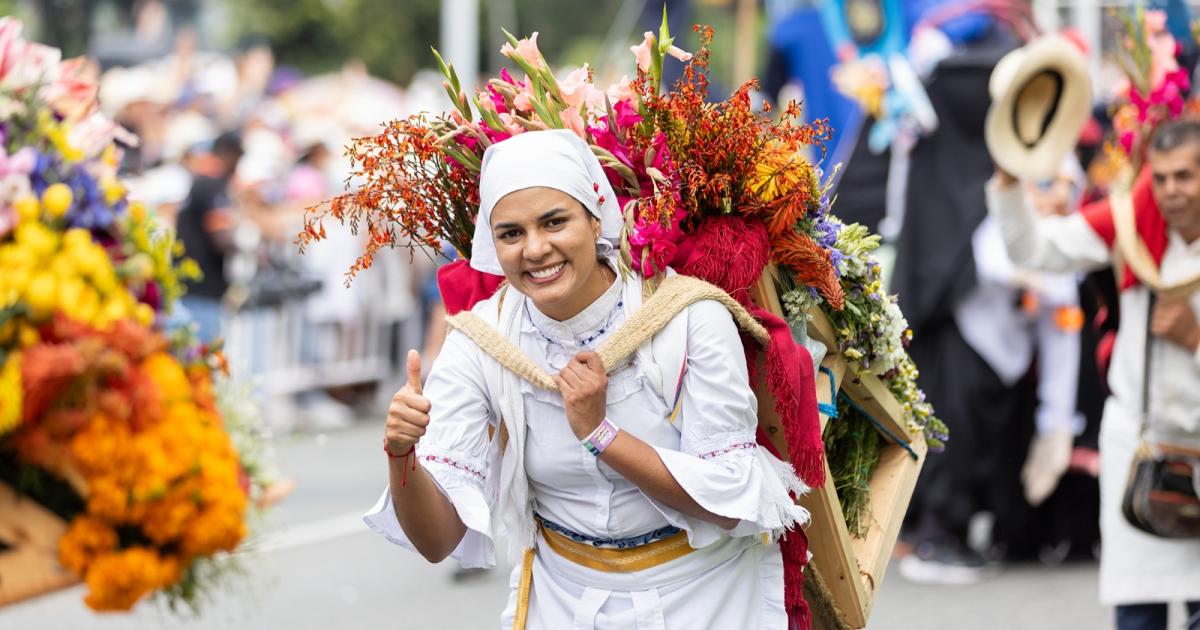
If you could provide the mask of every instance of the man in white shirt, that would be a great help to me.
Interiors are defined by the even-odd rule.
[[[1150,142],[1146,170],[1135,185],[1132,196],[1133,218],[1118,240],[1119,201],[1101,202],[1072,215],[1036,218],[1026,206],[1023,192],[1014,176],[999,170],[987,186],[989,212],[1001,229],[1009,255],[1019,266],[1056,272],[1097,270],[1113,263],[1114,255],[1127,262],[1132,249],[1147,261],[1135,275],[1127,266],[1119,269],[1121,319],[1109,374],[1110,391],[1101,427],[1101,519],[1102,541],[1100,597],[1103,604],[1116,605],[1117,629],[1166,628],[1167,602],[1185,600],[1192,623],[1200,623],[1200,540],[1169,540],[1150,536],[1130,526],[1121,515],[1121,501],[1131,462],[1141,431],[1144,408],[1154,428],[1200,441],[1200,291],[1200,192],[1200,121],[1176,121],[1163,124]],[[1152,301],[1145,274],[1147,264],[1157,286],[1186,287]]]

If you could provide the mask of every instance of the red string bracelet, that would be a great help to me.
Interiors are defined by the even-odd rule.
[[[409,466],[407,466],[407,461],[410,456],[414,455],[415,451],[415,442],[406,453],[398,455],[394,454],[389,450],[386,437],[383,439],[383,449],[389,458],[395,459],[400,458],[404,459],[406,464],[402,478],[402,486],[406,485],[408,470],[409,472]],[[415,472],[417,460],[413,457],[411,467]]]

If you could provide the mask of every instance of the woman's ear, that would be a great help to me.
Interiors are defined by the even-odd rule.
[[[594,240],[598,240],[601,235],[601,223],[600,219],[596,217],[589,212],[588,215],[591,220],[593,230]]]

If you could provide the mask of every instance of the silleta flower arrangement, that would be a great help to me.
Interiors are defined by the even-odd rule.
[[[346,150],[354,168],[350,179],[363,185],[311,210],[297,243],[303,248],[325,237],[324,220],[339,220],[367,233],[367,248],[349,271],[348,278],[368,267],[381,248],[401,243],[436,250],[446,241],[468,260],[478,205],[478,180],[484,150],[517,134],[544,129],[569,129],[588,142],[603,167],[625,217],[620,253],[623,267],[655,280],[669,267],[719,286],[748,308],[772,336],[761,365],[755,358],[756,344],[747,342],[748,364],[774,397],[794,469],[810,487],[824,483],[823,450],[813,390],[811,366],[804,381],[800,364],[809,360],[784,320],[751,301],[752,292],[771,262],[780,271],[784,285],[799,290],[807,305],[825,309],[866,340],[840,349],[844,353],[863,348],[885,353],[896,366],[891,375],[915,402],[915,370],[903,371],[905,355],[893,330],[907,328],[895,309],[865,307],[879,274],[839,268],[843,261],[862,258],[842,251],[859,233],[851,230],[839,245],[843,225],[831,216],[818,170],[806,155],[819,155],[830,131],[823,122],[801,123],[799,106],[790,103],[776,118],[754,110],[750,96],[758,83],[750,80],[724,101],[709,102],[707,71],[712,29],[697,26],[701,47],[692,55],[675,46],[664,19],[662,28],[631,48],[637,62],[635,78],[597,87],[587,64],[556,77],[537,48],[537,34],[522,40],[511,36],[501,51],[521,72],[520,80],[506,69],[473,95],[465,93],[453,68],[438,58],[453,109],[444,115],[423,113],[389,123],[375,136],[356,139]],[[444,297],[451,313],[489,296],[503,278],[479,274],[460,259],[440,271]],[[805,563],[806,543],[800,531],[784,541],[785,567]],[[786,598],[794,619],[803,619],[799,569],[788,576]],[[661,85],[662,67],[667,57],[684,62],[683,78],[668,90]],[[938,423],[909,407],[909,422],[938,436]],[[469,300],[450,294],[467,291]]]
[[[1188,98],[1192,84],[1187,69],[1180,66],[1177,58],[1183,49],[1167,28],[1165,11],[1147,10],[1139,4],[1133,11],[1117,13],[1123,24],[1125,33],[1115,54],[1115,60],[1127,76],[1118,87],[1119,106],[1114,111],[1113,122],[1117,145],[1124,156],[1121,161],[1130,162],[1135,171],[1139,168],[1153,131],[1160,123],[1189,114],[1194,115],[1200,112],[1200,104]]]
[[[59,50],[23,40],[20,22],[4,17],[0,25],[0,272],[0,478],[70,523],[57,548],[60,563],[87,583],[86,604],[96,610],[127,610],[149,593],[164,593],[171,603],[193,603],[218,555],[234,550],[247,534],[247,511],[253,497],[265,487],[264,466],[240,455],[228,433],[213,390],[222,360],[218,349],[199,346],[187,328],[165,331],[166,314],[183,290],[182,280],[198,274],[193,263],[179,260],[180,248],[137,203],[130,203],[116,175],[119,153],[114,141],[127,133],[96,110],[96,86],[83,59],[62,61]]]

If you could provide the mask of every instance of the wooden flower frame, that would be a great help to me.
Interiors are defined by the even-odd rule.
[[[904,420],[902,407],[880,379],[870,374],[854,375],[839,352],[833,327],[823,312],[814,309],[807,334],[831,348],[821,365],[829,370],[818,372],[816,385],[819,403],[835,403],[837,392],[843,392],[879,422],[884,443],[879,463],[870,480],[869,530],[862,538],[850,536],[827,462],[825,486],[814,489],[798,502],[811,512],[811,521],[806,529],[813,558],[807,572],[817,574],[817,580],[806,579],[806,593],[814,610],[814,627],[819,629],[864,628],[883,579],[919,474],[927,453],[927,446],[922,434],[912,432]],[[775,447],[783,454],[787,453],[786,439],[771,397],[764,384],[756,386],[760,419]],[[779,300],[774,267],[769,267],[753,291],[753,299],[761,306],[782,317],[784,313]],[[896,436],[906,442],[917,456],[915,461],[909,451],[896,441]],[[831,419],[821,414],[822,431]]]

